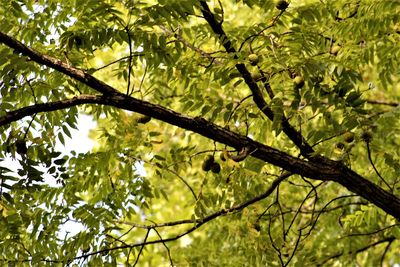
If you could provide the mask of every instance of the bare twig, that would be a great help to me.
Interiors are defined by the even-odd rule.
[[[134,265],[133,263],[133,267],[137,265],[135,264],[137,264],[141,254],[145,245],[142,245],[137,256]],[[149,234],[151,230],[152,229],[148,229],[144,239],[143,244],[145,244],[147,240]]]
[[[253,96],[251,95],[249,95],[240,100],[232,110],[230,113],[228,118],[226,124],[230,121],[235,112],[240,106],[243,102]]]
[[[126,60],[130,58],[130,56],[126,56],[121,58],[120,58],[104,65],[96,69],[96,71],[98,71],[102,69],[106,68],[121,61],[122,61]],[[144,56],[144,53],[134,53],[136,54],[132,54],[132,56]]]
[[[400,226],[400,224],[395,224],[388,226],[381,229],[376,230],[376,231],[365,233],[356,233],[347,235],[342,237],[343,238],[345,238],[357,236],[364,236],[373,235],[381,232],[391,228]]]
[[[286,230],[285,235],[286,236],[289,232],[294,223],[295,220],[297,216],[300,212],[306,200],[308,199],[312,192],[314,192],[317,196],[317,193],[316,188],[320,186],[323,183],[321,183],[316,186],[312,188],[303,200],[299,206],[288,227]],[[312,214],[314,214],[313,212]],[[314,206],[315,208],[315,205]]]
[[[275,201],[277,205],[280,212],[281,216],[280,215],[281,221],[282,233],[282,237],[283,241],[286,241],[285,226],[285,216],[283,214],[282,207],[279,200],[279,188],[280,188],[278,185],[276,192],[276,201]]]
[[[197,197],[193,189],[189,184],[179,173],[172,169],[168,167],[166,167],[162,170],[165,170],[173,174],[179,178],[191,192],[195,199],[195,201],[197,201]],[[127,156],[135,160],[140,160],[144,162],[153,166],[157,166],[158,165],[154,163],[149,161],[144,161],[146,160],[134,158],[130,156]]]
[[[269,216],[270,220],[269,218],[268,230],[268,234],[271,244],[271,245],[273,248],[277,253],[281,266],[284,266],[284,263],[282,258],[282,254],[279,248],[276,246],[271,233],[272,217],[272,216]],[[268,212],[269,214],[270,215],[270,212]]]
[[[85,255],[85,257],[97,254],[114,250],[129,248],[138,247],[154,244],[163,243],[174,241],[196,230],[206,223],[219,217],[227,214],[242,210],[244,208],[270,196],[279,184],[284,180],[292,174],[287,174],[279,177],[272,182],[270,186],[264,193],[253,198],[238,205],[236,205],[230,208],[223,209],[217,212],[211,214],[201,219],[194,221],[195,225],[182,233],[170,238],[148,241],[138,243],[130,245],[126,245],[114,247],[92,252]],[[74,261],[78,259],[83,258],[83,256],[74,257]],[[149,231],[153,228],[148,228]]]
[[[353,251],[348,252],[347,254],[357,254],[365,251],[380,244],[388,242],[389,243],[390,243],[397,239],[396,238],[392,236],[390,236],[372,243]],[[324,264],[333,259],[338,258],[344,255],[346,253],[343,251],[328,257],[323,261],[316,266],[324,266],[326,265]]]
[[[130,30],[128,26],[125,26],[124,28],[126,32],[128,39],[129,56],[128,63],[128,75],[127,80],[128,78],[127,85],[126,95],[130,95],[131,74],[132,70],[132,61],[133,55],[132,46],[132,42],[130,34]],[[134,90],[132,87],[132,91]]]
[[[329,205],[335,201],[341,199],[351,197],[355,197],[358,195],[346,195],[344,196],[340,196],[330,200],[319,212],[314,222],[311,226],[309,232],[305,234],[303,239],[305,239],[310,235],[312,231],[315,227],[317,223],[320,216],[323,212],[328,206]],[[303,230],[305,228],[304,226]]]
[[[148,229],[153,229],[165,227],[169,227],[178,225],[187,224],[191,224],[196,223],[202,221],[199,219],[195,220],[195,221],[188,219],[186,220],[181,220],[168,222],[162,223],[156,223],[148,225],[143,224],[139,224],[125,221],[116,221],[116,223],[118,223],[128,225],[139,228]]]
[[[382,266],[384,266],[383,262],[384,264],[384,260],[385,256],[389,250],[391,245],[392,245],[394,240],[389,240],[387,245],[386,246],[384,251],[381,257],[380,262],[380,266],[384,267]]]
[[[170,261],[171,267],[173,267],[174,266],[170,251],[170,250],[166,243],[164,241],[163,244],[167,251],[168,257]],[[157,229],[153,229],[159,237],[161,241],[163,239],[161,235],[160,234]]]
[[[250,45],[256,37],[260,36],[263,32],[270,28],[272,28],[284,12],[284,10],[282,10],[278,15],[274,17],[270,25],[269,25],[265,27],[255,34],[253,34],[245,38],[245,39],[241,44],[238,50],[239,51],[241,51],[245,43],[250,40]]]
[[[392,193],[393,191],[393,189],[392,188],[381,175],[377,169],[374,163],[373,162],[371,155],[370,147],[369,145],[369,141],[366,141],[367,150],[368,158],[375,172],[378,176],[384,183],[387,186]]]
[[[166,33],[174,36],[178,41],[182,43],[189,48],[194,51],[201,55],[201,56],[206,58],[212,62],[217,64],[221,64],[223,63],[211,56],[211,54],[206,52],[195,46],[188,41],[179,34],[177,30],[173,32],[169,30],[162,25],[159,25],[160,28]]]
[[[299,232],[298,236],[296,240],[295,246],[291,254],[289,259],[288,260],[284,265],[284,266],[288,266],[290,262],[293,258],[300,242],[302,234],[301,235],[301,230],[299,230]]]
[[[396,107],[400,104],[399,102],[395,102],[382,100],[375,100],[369,99],[365,101],[370,104],[386,105],[389,106]]]

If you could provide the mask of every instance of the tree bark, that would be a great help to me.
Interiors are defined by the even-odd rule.
[[[112,87],[81,70],[71,66],[47,55],[43,55],[24,45],[10,36],[0,32],[0,42],[29,57],[34,61],[52,68],[80,81],[103,95],[82,96],[51,103],[39,104],[13,111],[0,118],[0,126],[2,126],[39,112],[47,112],[84,104],[102,104],[143,114],[187,130],[192,131],[210,139],[232,147],[238,150],[244,147],[250,148],[252,156],[279,167],[292,173],[317,180],[329,180],[339,183],[349,190],[366,199],[400,221],[400,199],[359,175],[341,163],[321,156],[316,156],[305,159],[300,159],[251,139],[228,130],[199,117],[194,118],[186,116],[161,106],[137,99],[121,93]]]

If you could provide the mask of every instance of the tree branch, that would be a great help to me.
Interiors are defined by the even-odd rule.
[[[4,44],[18,52],[30,58],[34,61],[42,65],[44,65],[56,70],[67,75],[72,78],[81,82],[91,87],[101,93],[106,94],[110,94],[119,93],[115,89],[82,70],[72,67],[68,64],[60,60],[50,56],[42,54],[35,50],[30,48],[17,40],[7,35],[0,31],[0,43]]]
[[[268,105],[263,96],[262,93],[255,80],[252,78],[250,73],[243,63],[236,64],[236,68],[242,76],[252,93],[254,101],[259,109],[272,121],[274,120],[274,114],[272,110]],[[227,36],[223,29],[221,24],[218,22],[205,1],[200,1],[202,13],[205,19],[208,23],[215,34],[219,37],[220,41],[228,53],[234,54],[234,58],[237,58],[236,54],[237,52],[232,43]],[[283,131],[292,141],[300,150],[301,154],[308,159],[314,151],[312,147],[310,146],[299,132],[291,126],[287,119],[283,116],[281,119],[281,126]]]
[[[320,159],[326,161],[319,163],[301,160],[283,152],[253,140],[249,137],[243,136],[221,127],[202,118],[196,116],[195,118],[183,115],[167,108],[118,93],[119,94],[96,96],[85,95],[64,100],[53,102],[34,105],[22,108],[8,113],[4,116],[0,117],[0,126],[5,125],[31,115],[38,113],[59,110],[74,106],[81,104],[101,104],[135,112],[152,117],[178,127],[195,132],[210,139],[235,148],[237,151],[246,146],[253,151],[251,155],[293,173],[320,180],[336,180],[342,175],[337,169],[340,165],[336,162],[326,159]]]
[[[77,260],[81,258],[113,250],[146,246],[146,245],[170,242],[178,239],[194,231],[206,223],[216,218],[233,212],[242,210],[246,207],[270,196],[281,182],[293,174],[285,173],[273,181],[267,191],[260,195],[247,201],[235,206],[229,208],[223,209],[210,215],[195,221],[195,225],[184,232],[175,236],[170,238],[147,241],[130,245],[125,245],[106,249],[89,253],[82,256],[75,257],[74,260]]]
[[[206,58],[210,61],[220,65],[221,64],[223,64],[221,62],[213,57],[208,53],[195,46],[187,41],[183,36],[179,34],[178,30],[177,30],[173,32],[162,25],[159,25],[160,28],[166,33],[170,35],[173,35],[176,39],[178,41],[182,43],[189,48],[194,51],[201,55],[202,57]]]
[[[72,67],[56,59],[43,55],[29,48],[12,38],[0,32],[0,43],[4,43],[30,57],[37,62],[48,66],[84,83],[95,90],[105,95],[99,96],[82,96],[67,100],[58,101],[53,103],[39,104],[11,112],[0,118],[0,126],[4,125],[39,112],[53,111],[81,104],[102,104],[143,114],[187,130],[192,131],[212,140],[232,147],[239,151],[244,147],[248,147],[252,151],[251,156],[282,168],[291,173],[318,180],[332,180],[338,182],[349,190],[363,197],[400,221],[400,198],[388,192],[354,172],[343,164],[321,156],[314,156],[307,161],[292,156],[256,141],[248,137],[237,134],[199,117],[195,118],[183,115],[167,108],[131,97],[121,93],[110,86],[81,70]],[[309,145],[303,143],[301,134],[291,127],[286,128],[288,136],[292,137],[295,143],[304,147]],[[246,81],[258,90],[257,85],[243,64],[237,67],[242,70]],[[229,44],[228,49],[233,49],[228,39],[224,44]]]
[[[388,242],[388,243],[392,243],[396,238],[392,236],[391,237],[387,237],[383,239],[377,241],[373,243],[367,245],[354,251],[347,252],[349,253],[347,254],[351,254],[356,253],[357,254],[365,251],[380,244]],[[330,256],[324,260],[324,261],[317,265],[318,266],[325,266],[325,263],[333,259],[338,258],[344,255],[345,253],[346,252],[341,252],[334,255]]]
[[[0,117],[0,127],[11,123],[19,120],[25,117],[33,115],[38,113],[55,111],[64,109],[79,105],[88,104],[107,104],[101,96],[93,95],[81,95],[72,98],[53,102],[34,104],[36,105],[27,106],[20,109],[14,110],[16,111],[7,112],[6,115]]]
[[[394,102],[382,100],[375,100],[370,99],[366,100],[367,103],[372,104],[386,105],[388,106],[397,107],[400,103],[398,102]]]

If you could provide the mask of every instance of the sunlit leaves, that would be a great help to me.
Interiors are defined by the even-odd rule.
[[[329,264],[338,257],[340,263],[350,265],[361,258],[356,252],[380,234],[360,235],[381,229],[396,222],[357,197],[345,196],[348,192],[335,183],[311,181],[295,174],[280,184],[269,197],[247,207],[216,218],[176,242],[161,242],[182,233],[214,212],[225,211],[261,195],[284,170],[253,158],[256,148],[240,163],[218,155],[240,153],[240,144],[232,148],[152,118],[106,106],[86,105],[52,112],[41,112],[4,127],[1,133],[3,157],[10,157],[19,164],[16,171],[0,167],[0,246],[3,259],[37,264],[50,263],[100,265],[133,264],[142,246],[128,247],[143,241],[147,231],[151,242],[160,242],[147,246],[139,259],[142,264],[160,265],[173,260],[176,265],[232,266],[251,265],[278,265],[289,261],[296,266]],[[199,1],[10,1],[0,0],[0,15],[2,30],[42,53],[55,57],[67,65],[80,68],[127,95],[169,108],[186,116],[206,119],[226,129],[263,143],[302,159],[298,149],[282,132],[282,120],[291,124],[320,155],[342,162],[378,185],[380,181],[374,167],[387,179],[393,193],[398,195],[399,171],[398,110],[391,101],[399,101],[398,72],[398,34],[399,4],[395,1],[291,1],[285,12],[280,12],[272,1],[208,1],[211,10],[222,26],[237,53],[226,53],[220,37],[214,34],[201,13]],[[1,45],[0,50],[0,117],[27,106],[67,99],[85,94],[96,94],[95,90]],[[56,151],[56,147],[67,148],[74,136],[79,111],[91,115],[99,125],[90,135],[97,142],[93,150],[84,153]],[[274,114],[271,122],[254,103],[254,96],[237,68],[242,63],[251,73],[259,76],[256,82],[268,106]],[[364,254],[375,264],[383,254],[385,262],[398,262],[395,253],[381,254],[381,247],[372,247]],[[222,170],[214,172],[201,170],[203,158],[212,154]],[[370,145],[372,161],[367,156],[364,131],[371,132]],[[68,233],[68,221],[80,226],[78,234]],[[292,79],[298,75],[304,79],[304,86],[297,86]],[[155,224],[188,219],[171,227]],[[384,234],[398,236],[398,230],[389,228]],[[256,54],[259,62],[248,62],[249,54]],[[354,133],[352,142],[345,142],[345,133]],[[16,147],[24,142],[26,151]]]

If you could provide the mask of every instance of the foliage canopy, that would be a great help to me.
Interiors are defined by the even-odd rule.
[[[388,266],[400,262],[399,246],[400,194],[399,114],[400,2],[396,0],[293,0],[288,3],[259,0],[214,1],[194,0],[117,0],[0,0],[0,95],[1,159],[11,158],[18,163],[18,171],[2,163],[0,170],[0,262],[22,266],[69,265],[114,266],[119,264],[149,266],[283,266],[348,265]],[[55,144],[60,143],[68,147],[72,129],[77,129],[78,114],[89,114],[97,123],[97,129],[91,133],[97,147],[86,153],[56,151]],[[66,232],[69,221],[82,225],[77,235]]]

